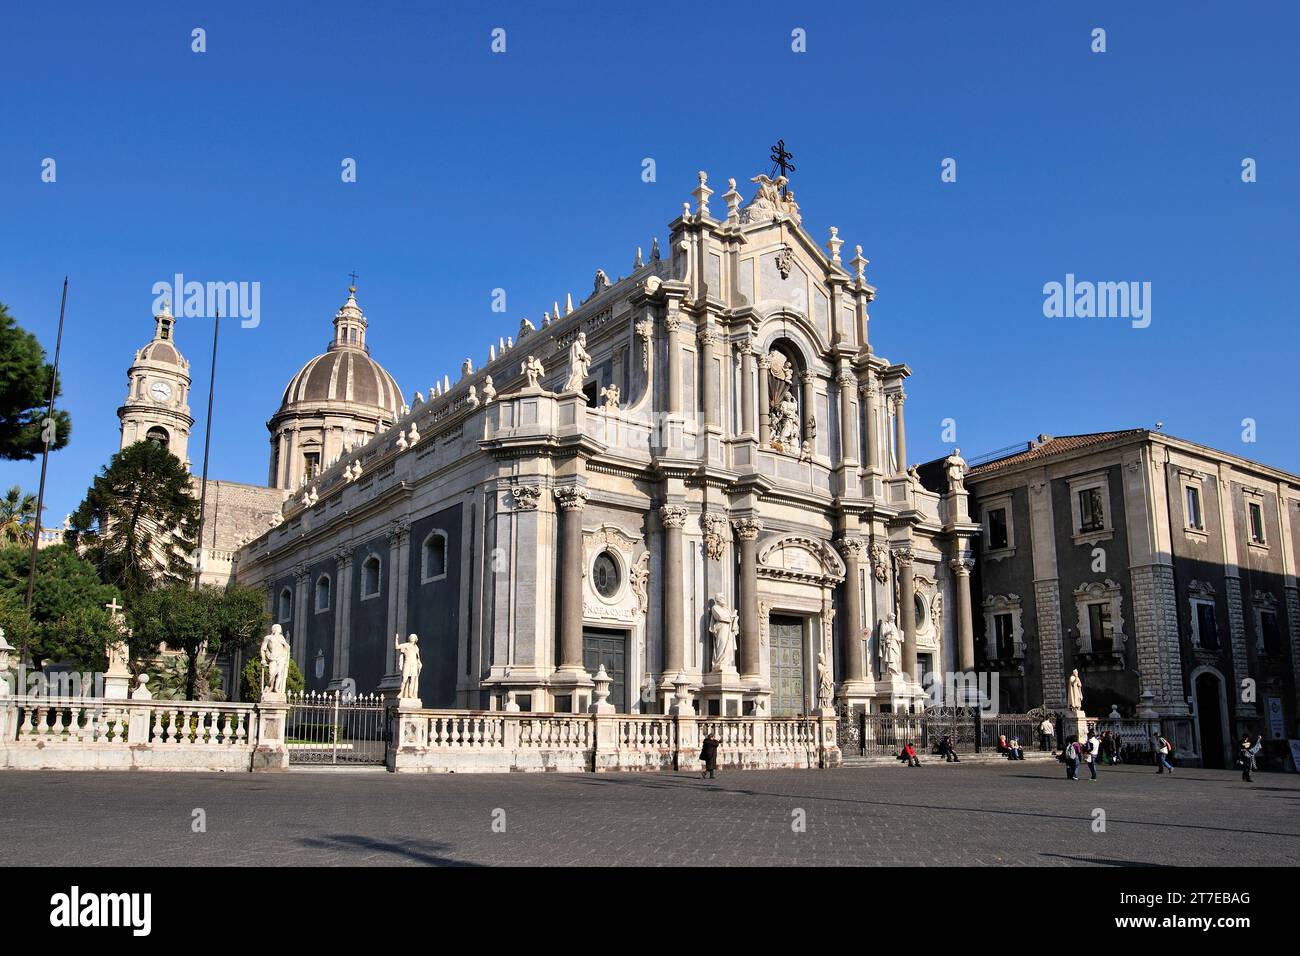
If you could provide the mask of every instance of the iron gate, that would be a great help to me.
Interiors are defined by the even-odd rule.
[[[931,750],[939,744],[945,736],[949,736],[958,754],[977,752],[978,726],[980,711],[978,706],[940,706],[927,708],[925,714],[928,743]]]
[[[290,764],[382,764],[386,762],[391,723],[384,700],[380,694],[309,693],[289,696],[289,713],[286,739]]]

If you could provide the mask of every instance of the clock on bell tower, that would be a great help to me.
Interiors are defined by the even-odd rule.
[[[190,384],[189,365],[176,347],[174,340],[175,320],[165,304],[155,319],[156,327],[153,339],[136,352],[134,360],[128,371],[128,394],[118,413],[121,424],[121,449],[142,440],[155,441],[165,446],[189,468],[190,462],[187,455],[189,433],[194,421],[189,412],[188,400]]]

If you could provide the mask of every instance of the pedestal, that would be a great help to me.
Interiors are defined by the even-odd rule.
[[[285,737],[288,711],[287,704],[280,702],[269,702],[265,700],[258,705],[257,716],[258,720],[257,743],[252,756],[251,771],[274,771],[287,770],[289,763],[289,756]]]
[[[415,756],[428,749],[428,718],[418,713],[423,704],[419,699],[395,698],[396,706],[390,709],[391,719],[391,735],[386,756],[386,766],[391,771],[396,772],[411,764]]]
[[[103,698],[116,700],[127,699],[130,694],[130,686],[132,682],[130,672],[124,669],[120,670],[111,669],[105,673],[103,692]]]
[[[699,693],[701,701],[719,700],[719,716],[734,717],[742,716],[746,687],[735,667],[711,672],[704,675]],[[702,712],[707,712],[707,707],[701,707]]]
[[[1086,741],[1088,734],[1087,718],[1084,711],[1068,708],[1061,719],[1060,740],[1063,746],[1072,735],[1080,742]]]

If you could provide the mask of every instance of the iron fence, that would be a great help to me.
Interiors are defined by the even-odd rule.
[[[354,694],[309,692],[301,695],[290,695],[286,740],[290,764],[382,764],[386,762],[391,723],[383,697],[378,694]]]

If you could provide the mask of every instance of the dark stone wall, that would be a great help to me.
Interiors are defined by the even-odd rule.
[[[392,645],[393,635],[388,632],[388,597],[390,566],[388,539],[384,536],[379,536],[355,547],[352,556],[351,584],[349,588],[351,605],[350,628],[349,675],[354,679],[358,693],[370,693],[376,690],[386,671],[388,648]],[[372,555],[378,559],[380,568],[378,595],[362,599],[363,565]]]
[[[462,504],[458,504],[412,522],[409,540],[409,578],[406,599],[408,632],[418,634],[423,667],[420,679],[421,698],[425,707],[454,707],[456,703],[457,670],[461,589],[467,561],[462,542]],[[425,581],[424,569],[424,543],[434,530],[446,535],[446,575]]]

